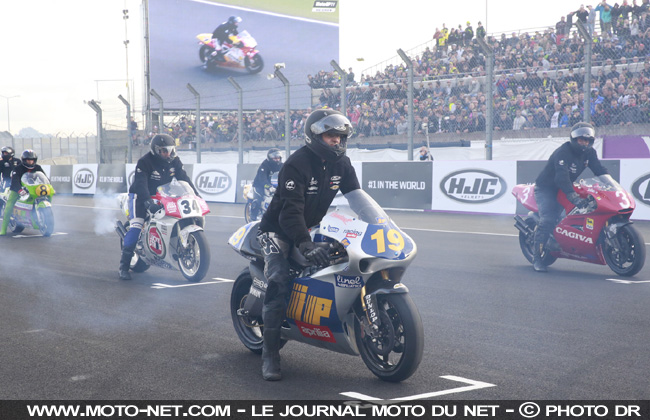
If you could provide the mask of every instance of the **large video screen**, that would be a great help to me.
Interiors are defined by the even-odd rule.
[[[269,1],[265,0],[227,0],[218,2],[186,0],[149,0],[148,7],[150,87],[162,97],[165,109],[196,110],[196,97],[187,87],[188,83],[200,94],[200,109],[211,110],[237,109],[239,101],[237,91],[227,78],[232,77],[243,90],[243,109],[285,109],[285,87],[279,79],[269,79],[268,75],[274,73],[274,64],[283,63],[282,73],[290,83],[291,109],[303,109],[311,106],[308,74],[314,75],[322,70],[331,71],[331,60],[339,60],[338,1],[302,0]],[[250,37],[237,47],[231,48],[224,60],[206,67],[200,56],[202,44],[196,36],[207,33],[208,39],[219,24],[228,20],[232,15],[242,18],[237,28],[241,35],[245,30]],[[253,63],[252,70],[245,68],[246,56]],[[260,71],[256,65],[260,63],[260,56],[264,66]],[[156,109],[157,101],[152,97],[152,108]],[[204,48],[204,54],[213,52],[208,48]],[[252,50],[245,49],[255,44]]]

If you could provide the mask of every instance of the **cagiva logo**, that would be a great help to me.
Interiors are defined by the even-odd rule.
[[[592,238],[575,232],[571,232],[559,226],[554,230],[558,233],[564,236],[566,236],[573,239],[577,239],[581,241],[589,244],[593,244],[593,242]]]
[[[647,205],[650,205],[650,174],[646,174],[633,182],[631,190],[633,195],[637,200],[642,202]]]
[[[450,198],[459,202],[477,204],[496,200],[504,194],[507,189],[507,185],[504,179],[500,176],[494,173],[488,171],[477,169],[468,169],[454,172],[448,175],[441,181],[440,186],[442,192]]]
[[[74,185],[79,188],[84,189],[89,189],[93,185],[95,178],[94,174],[91,170],[86,168],[82,168],[75,173],[74,178]]]
[[[196,187],[202,192],[209,194],[220,194],[226,192],[230,187],[232,183],[230,176],[225,172],[218,170],[210,170],[200,173],[196,178]]]

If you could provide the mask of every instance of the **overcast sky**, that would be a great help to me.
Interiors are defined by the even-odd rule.
[[[143,64],[141,0],[5,0],[0,7],[0,50],[2,59],[0,69],[0,132],[8,129],[8,111],[11,132],[15,135],[24,127],[31,127],[42,133],[62,136],[96,133],[96,113],[84,102],[93,99],[101,101],[104,123],[115,129],[124,129],[126,125],[126,108],[117,96],[122,95],[137,112],[136,121],[142,121],[141,111],[143,100]],[[445,23],[448,29],[470,21],[475,29],[479,20],[487,26],[488,32],[499,32],[555,25],[561,16],[577,9],[583,2],[579,0],[545,0],[541,2],[516,0],[457,0],[453,1],[425,0],[340,0],[340,64],[344,69],[353,68],[358,78],[362,71],[396,56],[396,49],[409,50],[430,40],[436,28]],[[128,69],[124,39],[128,39]],[[122,12],[129,9],[129,19],[125,21]]]

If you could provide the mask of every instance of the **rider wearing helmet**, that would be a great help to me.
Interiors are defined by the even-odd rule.
[[[562,212],[563,208],[557,201],[558,190],[562,190],[572,204],[580,209],[588,205],[588,200],[580,197],[573,188],[573,183],[587,166],[597,176],[609,173],[602,165],[593,146],[595,138],[595,129],[590,123],[581,122],[572,126],[570,134],[570,140],[562,145],[553,152],[542,171],[536,179],[534,192],[539,211],[540,220],[535,233],[533,255],[533,268],[539,272],[546,272],[547,268],[542,260],[542,251]]]
[[[273,188],[271,178],[273,174],[278,173],[282,166],[282,156],[279,149],[275,148],[271,148],[267,153],[267,157],[259,167],[252,185],[254,194],[254,198],[251,208],[251,220],[256,220],[261,209],[261,203],[262,199],[265,195],[273,193],[272,188]]]
[[[11,181],[11,174],[14,169],[21,164],[21,160],[15,157],[15,153],[13,148],[8,146],[4,146],[1,150],[2,156],[0,163],[0,185],[2,192],[10,185]]]
[[[30,149],[26,149],[22,154],[20,164],[14,167],[11,176],[10,192],[7,201],[3,218],[2,226],[0,230],[0,236],[5,236],[6,232],[14,206],[20,195],[25,191],[22,187],[21,178],[26,173],[39,171],[44,173],[44,172],[41,166],[37,164],[38,157],[34,150]],[[3,148],[3,156],[4,152],[5,148]]]
[[[129,208],[134,210],[130,222],[130,227],[124,238],[119,268],[119,279],[124,280],[131,280],[129,272],[131,260],[144,223],[148,209],[151,213],[155,213],[163,207],[152,200],[151,196],[155,194],[158,187],[171,182],[173,178],[188,182],[196,192],[196,188],[187,174],[180,159],[176,154],[176,142],[169,134],[158,134],[153,137],[150,145],[151,151],[140,158],[136,165],[134,180],[129,190]]]
[[[212,37],[214,39],[216,39],[215,46],[215,50],[216,55],[215,59],[219,61],[224,61],[222,47],[224,42],[230,42],[230,35],[238,35],[238,29],[237,31],[238,24],[242,21],[241,17],[237,16],[230,16],[227,21],[220,24],[214,31]]]
[[[280,380],[280,329],[285,313],[285,299],[290,292],[288,286],[290,281],[288,257],[291,250],[295,245],[305,257],[316,265],[326,266],[329,261],[327,250],[318,247],[312,241],[308,228],[319,223],[325,214],[339,190],[344,194],[360,188],[356,173],[346,153],[347,138],[352,134],[352,124],[341,112],[329,109],[320,109],[311,113],[305,122],[306,145],[289,156],[279,172],[277,189],[268,209],[262,217],[259,227],[258,239],[265,257],[265,272],[268,282],[263,309],[264,335],[262,375],[265,380]]]

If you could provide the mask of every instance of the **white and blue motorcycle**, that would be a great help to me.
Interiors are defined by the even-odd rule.
[[[282,328],[282,343],[293,340],[345,354],[360,355],[368,368],[379,378],[386,381],[397,382],[407,379],[415,372],[421,361],[424,341],[422,321],[418,311],[402,281],[406,269],[417,253],[416,243],[400,229],[364,190],[355,190],[345,195],[349,205],[339,207],[325,216],[319,225],[310,230],[313,240],[329,250],[330,264],[326,267],[314,266],[294,247],[290,260],[292,278],[291,293],[287,302],[286,320]],[[229,238],[229,244],[240,254],[251,261],[248,267],[243,270],[234,283],[231,295],[231,314],[235,330],[243,344],[252,351],[261,355],[263,344],[263,331],[262,308],[267,282],[263,272],[264,258],[256,238],[259,222],[252,222],[241,227]]]

